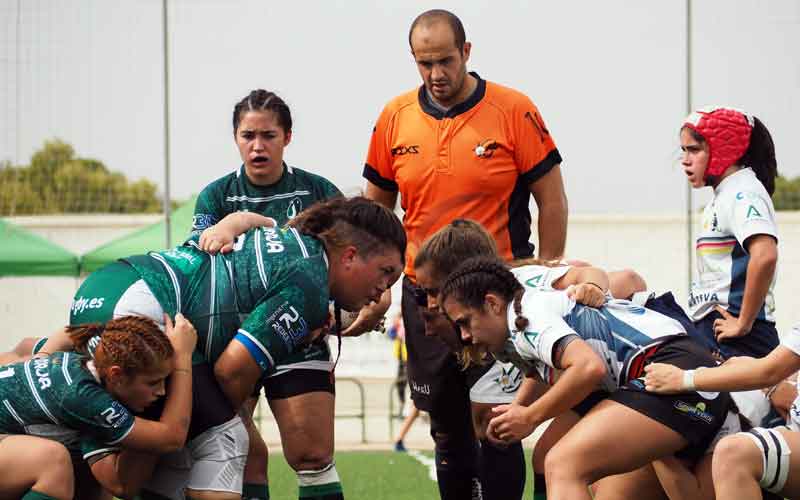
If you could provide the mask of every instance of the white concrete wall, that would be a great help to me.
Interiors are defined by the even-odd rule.
[[[582,259],[610,270],[630,267],[643,275],[652,289],[673,291],[680,304],[685,303],[687,292],[687,252],[685,216],[666,216],[574,215],[570,218],[567,249],[568,257]],[[68,320],[68,307],[80,281],[72,278],[0,278],[0,350],[9,350],[20,339],[27,336],[40,336],[63,325]],[[61,216],[18,218],[11,220],[77,253],[82,253],[158,219],[158,216]],[[800,247],[800,213],[784,212],[778,214],[780,236],[780,261],[776,295],[778,328],[782,333],[800,320],[800,301],[797,297],[800,290],[796,280],[800,275],[800,254],[792,249]],[[388,340],[375,334],[359,339],[345,339],[338,371],[341,376],[392,377],[395,369]]]

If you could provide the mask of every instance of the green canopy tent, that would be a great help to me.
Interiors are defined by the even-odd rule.
[[[0,276],[78,276],[78,257],[64,248],[22,228],[0,219]]]
[[[158,251],[166,249],[165,234],[165,221],[160,221],[105,244],[81,256],[80,273],[89,273],[103,266],[120,258],[145,253],[149,251]],[[170,217],[171,231],[171,241],[173,246],[179,245],[185,241],[191,231],[196,195],[173,212]]]

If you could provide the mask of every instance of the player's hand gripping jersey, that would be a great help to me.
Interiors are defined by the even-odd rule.
[[[132,430],[134,423],[134,416],[102,387],[97,376],[93,374],[89,358],[73,353],[56,353],[48,357],[39,357],[23,362],[0,367],[0,433],[34,435],[56,440],[74,451],[81,447],[93,449],[98,443],[115,444],[125,438]]]
[[[552,355],[554,346],[564,337],[576,335],[585,341],[605,362],[608,371],[601,388],[611,393],[629,380],[629,372],[640,364],[649,350],[674,337],[686,335],[683,327],[675,320],[627,301],[614,299],[610,300],[601,308],[591,308],[577,304],[561,291],[542,291],[523,281],[526,291],[522,299],[522,314],[530,321],[524,331],[511,330],[503,352],[495,355],[500,359],[518,364],[524,373],[535,371],[548,383],[554,383],[556,376]],[[516,317],[513,304],[509,304],[508,315],[509,325],[514,325]]]
[[[308,341],[310,332],[324,324],[328,314],[328,266],[323,245],[319,240],[299,233],[296,229],[255,228],[240,236],[236,241],[233,252],[225,255],[209,255],[199,249],[197,242],[199,235],[190,238],[183,246],[167,251],[124,259],[139,273],[164,309],[169,315],[181,311],[198,331],[197,351],[211,363],[215,362],[233,338],[245,345],[262,370],[269,373],[282,361]]]

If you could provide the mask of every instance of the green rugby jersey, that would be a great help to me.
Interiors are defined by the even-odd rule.
[[[196,202],[192,230],[199,232],[215,224],[231,213],[242,211],[252,212],[271,217],[281,226],[285,224],[304,209],[319,201],[343,195],[336,186],[325,178],[298,168],[289,166],[284,163],[282,176],[275,184],[268,186],[258,186],[251,183],[247,177],[243,165],[233,172],[209,184],[200,194]]]
[[[213,256],[201,251],[198,244],[199,235],[194,235],[184,245],[171,250],[123,259],[135,268],[166,312],[171,315],[181,311],[198,331],[197,351],[213,364],[234,337],[246,347],[267,375],[279,364],[303,346],[310,332],[324,324],[328,314],[328,264],[322,243],[314,237],[303,235],[291,228],[255,228],[238,237],[232,253]]]
[[[86,365],[90,358],[73,353],[65,352],[0,367],[0,433],[34,435],[58,440],[74,451],[85,443],[94,448],[100,443],[113,445],[125,438],[133,428],[134,416],[105,390]]]

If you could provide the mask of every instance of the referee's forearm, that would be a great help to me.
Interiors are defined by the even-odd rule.
[[[565,196],[562,196],[560,202],[544,204],[539,207],[537,227],[538,231],[538,241],[539,245],[538,254],[539,259],[550,260],[560,259],[564,256],[567,228],[567,201]]]

